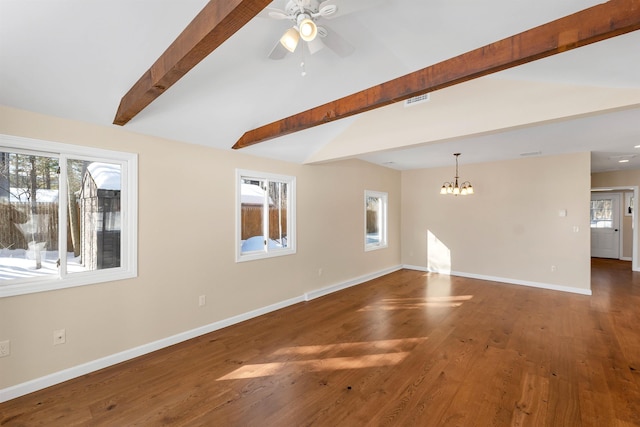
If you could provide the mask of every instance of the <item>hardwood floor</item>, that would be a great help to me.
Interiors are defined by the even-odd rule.
[[[632,273],[628,262],[594,259],[592,267],[593,297],[406,270],[306,303],[299,304],[5,403],[0,405],[0,426],[123,426],[127,425],[286,426],[366,426],[639,426],[640,418],[640,273]]]

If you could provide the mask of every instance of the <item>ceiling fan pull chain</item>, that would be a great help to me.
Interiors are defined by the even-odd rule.
[[[305,57],[305,45],[303,44],[300,49],[301,53],[302,60],[300,64],[301,70],[301,75],[302,77],[306,76]]]

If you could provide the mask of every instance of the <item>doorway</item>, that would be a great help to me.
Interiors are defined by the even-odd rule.
[[[591,257],[619,259],[621,253],[620,208],[621,193],[591,193],[590,214],[591,240]]]
[[[600,206],[594,206],[594,201],[603,196],[607,199],[612,194],[618,194],[617,202],[613,201],[618,210],[617,214],[612,213],[611,224],[607,223],[607,219],[598,213],[591,212],[590,216],[591,222],[591,239],[592,257],[612,258],[632,261],[631,265],[632,271],[640,271],[640,263],[638,251],[638,236],[639,232],[638,223],[638,202],[639,186],[616,186],[604,188],[591,188],[591,205],[597,210]],[[609,227],[609,233],[617,233],[617,241],[614,236],[594,235],[593,228],[606,228]],[[617,257],[615,253],[615,248],[612,248],[614,252],[605,253],[597,252],[601,249],[597,249],[594,255],[594,246],[599,248],[608,246],[617,246],[618,250]],[[626,236],[623,252],[623,231]],[[614,214],[618,222],[616,227],[613,218]],[[598,224],[599,220],[604,221]],[[607,241],[610,236],[611,240]],[[601,240],[596,242],[593,240]]]

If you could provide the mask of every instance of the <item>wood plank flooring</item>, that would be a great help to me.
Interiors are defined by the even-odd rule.
[[[629,262],[594,259],[592,265],[593,297],[406,270],[331,295],[265,315],[20,398],[0,404],[0,426],[14,426],[424,426],[640,426],[640,273],[632,273]]]

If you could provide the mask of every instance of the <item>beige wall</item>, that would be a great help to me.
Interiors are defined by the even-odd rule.
[[[292,298],[310,292],[400,265],[400,172],[353,160],[313,166],[305,166],[257,158],[237,152],[218,150],[135,134],[119,127],[101,127],[0,107],[0,133],[25,137],[139,153],[139,276],[134,279],[0,299],[0,340],[11,340],[11,357],[0,358],[0,389],[72,367]],[[297,255],[241,263],[234,263],[235,233],[235,168],[297,176]],[[382,250],[364,252],[364,189],[389,192],[389,248]],[[67,344],[53,347],[52,342],[53,329],[66,328]],[[204,294],[207,298],[205,307],[198,307],[198,296]]]
[[[628,171],[617,171],[597,173],[592,174],[591,179],[592,188],[621,187],[640,186],[640,170],[630,170]],[[628,258],[632,257],[633,233],[631,216],[623,216],[623,257]],[[622,206],[624,209],[624,192],[622,198]],[[635,237],[640,239],[640,233]]]
[[[472,196],[443,196],[438,193],[443,182],[453,179],[454,167],[407,171],[402,173],[402,263],[427,268],[429,256],[433,262],[434,254],[449,251],[450,267],[453,272],[508,279],[586,290],[590,289],[590,237],[589,218],[590,182],[590,153],[582,153],[561,156],[530,158],[492,163],[466,165],[462,163],[460,167],[461,178],[471,181],[476,191]],[[427,245],[428,231],[440,241],[439,245]],[[567,210],[567,217],[558,215],[561,210]],[[441,258],[438,263],[447,264]]]

